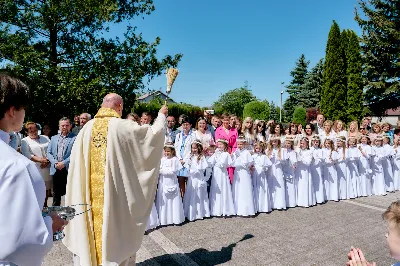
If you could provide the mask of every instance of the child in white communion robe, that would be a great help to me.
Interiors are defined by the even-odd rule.
[[[265,146],[263,142],[256,142],[254,145],[254,153],[252,156],[254,160],[254,165],[252,168],[253,192],[254,196],[254,200],[255,208],[257,212],[262,212],[266,213],[272,211],[271,199],[271,195],[269,190],[267,177],[266,174],[267,169],[272,165],[271,161],[268,158],[263,152],[265,150]]]
[[[232,193],[234,201],[235,211],[237,215],[242,216],[251,216],[255,215],[254,199],[253,194],[253,189],[251,177],[250,172],[250,167],[253,165],[254,161],[248,149],[246,149],[246,140],[244,136],[240,135],[237,140],[237,145],[238,149],[232,154],[233,164],[235,168],[234,176],[232,186]]]
[[[358,145],[358,149],[359,149],[362,155],[360,158],[359,165],[358,163],[359,168],[360,190],[360,196],[371,196],[372,194],[372,177],[371,160],[373,157],[373,151],[371,145],[369,145],[369,137],[365,135],[360,138],[361,143]]]
[[[184,198],[184,209],[185,217],[190,221],[198,219],[202,219],[205,217],[210,217],[209,199],[207,189],[207,182],[208,178],[205,173],[205,171],[208,166],[207,160],[203,154],[203,147],[200,140],[194,140],[191,145],[191,153],[190,158],[186,161],[185,168],[187,168],[189,172],[188,182]]]
[[[159,215],[160,225],[179,224],[183,223],[185,219],[184,214],[182,201],[181,194],[179,190],[178,178],[177,175],[181,168],[182,170],[182,165],[179,160],[176,156],[174,147],[172,143],[167,143],[164,148],[164,152],[165,156],[161,160],[159,181],[157,194],[156,201],[156,207]]]
[[[230,154],[226,151],[228,151],[228,141],[224,139],[217,139],[217,146],[218,148],[214,154],[209,158],[208,162],[211,167],[213,167],[213,176],[211,182],[211,186],[209,195],[210,203],[210,208],[211,216],[231,216],[236,214],[235,212],[232,193],[230,181],[227,169],[229,167],[232,165],[232,160]]]

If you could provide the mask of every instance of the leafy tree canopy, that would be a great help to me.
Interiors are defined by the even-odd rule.
[[[302,107],[297,107],[294,112],[292,122],[302,124],[304,126],[306,123],[306,109]]]
[[[270,110],[269,103],[265,101],[254,101],[247,103],[244,107],[243,114],[243,118],[250,117],[254,119],[262,120],[267,121],[269,118],[270,114]]]
[[[256,98],[249,89],[243,87],[237,88],[229,91],[224,94],[223,93],[215,103],[214,101],[213,108],[216,113],[223,113],[225,112],[237,115],[238,117],[242,117],[243,113],[244,106],[248,103],[256,100]]]
[[[0,19],[0,62],[5,71],[18,77],[27,83],[33,92],[33,103],[29,117],[38,122],[55,122],[62,116],[72,116],[83,111],[92,113],[96,112],[105,94],[109,92],[116,92],[124,98],[127,112],[132,107],[136,93],[144,88],[147,81],[161,74],[167,66],[176,66],[183,55],[168,55],[160,60],[157,56],[157,48],[161,41],[158,37],[151,42],[146,42],[133,26],[128,26],[122,38],[106,38],[105,34],[111,26],[136,17],[150,14],[155,8],[152,0],[134,0],[130,1],[112,0],[34,0],[30,1],[16,0],[1,0]]]

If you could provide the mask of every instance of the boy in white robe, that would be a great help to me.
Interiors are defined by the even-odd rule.
[[[45,184],[38,169],[34,163],[8,145],[9,137],[9,132],[16,131],[20,129],[24,120],[25,110],[29,102],[29,90],[26,85],[17,79],[12,78],[6,75],[0,74],[0,110],[4,110],[4,113],[0,113],[0,224],[0,265],[37,266],[41,265],[44,257],[51,248],[53,243],[53,232],[61,229],[67,223],[55,214],[50,217],[42,217],[42,210],[46,192]]]

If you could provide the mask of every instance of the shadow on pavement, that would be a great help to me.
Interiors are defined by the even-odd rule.
[[[189,253],[185,253],[186,256],[188,256],[199,265],[210,265],[208,266],[219,265],[225,263],[231,260],[232,256],[233,248],[240,242],[250,239],[255,236],[251,234],[246,234],[242,239],[225,247],[222,247],[221,250],[215,251],[211,251],[201,248],[195,250]],[[156,262],[160,265],[166,265],[170,266],[174,256],[178,258],[182,256],[182,254],[174,254],[170,255],[165,253],[165,255],[154,257],[148,260],[135,264],[138,266],[154,265],[154,262]],[[181,264],[176,263],[177,266]]]

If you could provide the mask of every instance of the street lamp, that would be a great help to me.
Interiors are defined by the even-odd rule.
[[[282,97],[284,92],[283,89],[284,82],[281,82],[281,86],[280,97],[280,124],[282,121]]]

